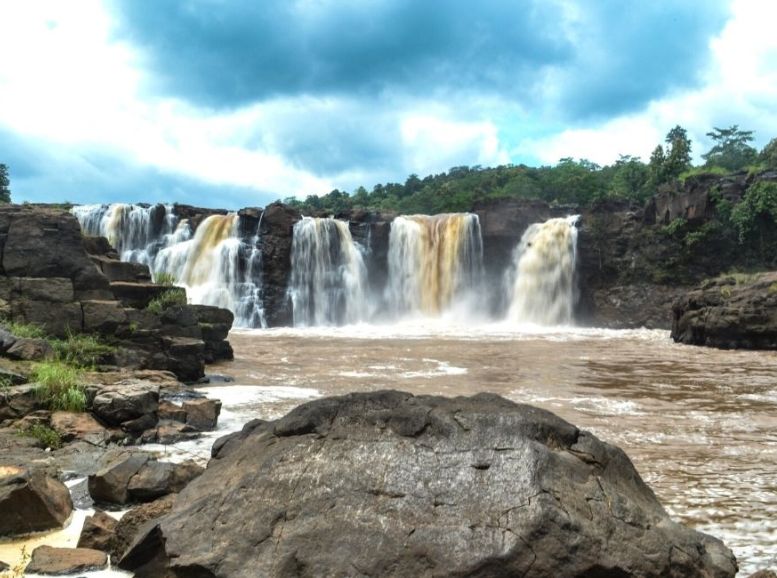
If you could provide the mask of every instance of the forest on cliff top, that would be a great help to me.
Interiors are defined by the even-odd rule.
[[[555,166],[502,165],[492,168],[462,166],[454,167],[446,172],[421,178],[413,173],[402,183],[376,184],[370,192],[362,186],[350,193],[336,189],[323,196],[311,195],[302,200],[291,196],[282,201],[308,215],[324,212],[335,214],[354,208],[396,212],[402,214],[470,211],[480,202],[491,199],[510,198],[539,199],[550,203],[588,206],[603,199],[627,200],[643,203],[666,185],[695,175],[709,173],[723,175],[744,170],[754,173],[777,168],[777,137],[759,152],[752,146],[753,132],[740,129],[735,125],[727,128],[716,128],[708,134],[714,145],[702,157],[705,163],[695,168],[692,164],[692,143],[685,129],[677,125],[666,135],[665,142],[656,147],[647,163],[635,156],[623,155],[612,165],[601,166],[585,159],[562,158]]]

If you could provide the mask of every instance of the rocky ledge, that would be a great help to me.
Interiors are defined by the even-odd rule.
[[[140,369],[168,370],[184,381],[195,381],[203,377],[205,363],[232,358],[232,351],[226,338],[233,321],[232,312],[214,307],[186,304],[185,290],[151,284],[148,268],[141,264],[121,263],[105,239],[82,237],[80,226],[74,216],[61,209],[9,205],[0,207],[0,318],[17,323],[37,326],[53,337],[64,338],[71,334],[87,333],[99,337],[115,347],[115,354],[107,357],[101,363]],[[14,350],[15,341],[2,338],[0,351],[18,359],[34,360],[51,355],[39,341],[21,341]],[[153,299],[170,290],[181,294],[179,299],[159,311],[147,306]]]
[[[707,281],[674,302],[673,311],[672,338],[677,342],[728,349],[740,348],[749,349],[777,349],[777,271],[752,275],[728,275]]]
[[[140,578],[154,576],[242,577],[265,576],[410,576],[653,577],[734,577],[737,567],[732,553],[718,540],[673,522],[622,451],[548,412],[486,393],[467,398],[441,398],[388,391],[327,398],[303,404],[276,422],[252,421],[241,432],[218,440],[207,470],[183,490],[169,513],[141,530],[119,564]]]

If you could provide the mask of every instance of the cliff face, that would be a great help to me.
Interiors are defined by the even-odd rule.
[[[750,185],[760,181],[777,181],[777,171],[752,175],[745,173],[724,176],[700,175],[664,188],[644,206],[626,202],[604,201],[590,208],[550,205],[541,201],[517,199],[495,199],[476,205],[473,210],[479,217],[484,257],[483,307],[498,318],[507,309],[504,287],[505,272],[512,266],[516,248],[529,225],[579,213],[576,280],[578,296],[575,314],[577,322],[598,326],[621,328],[645,326],[668,329],[671,325],[671,303],[689,287],[734,268],[763,269],[777,267],[777,257],[742,248],[733,229],[722,214],[741,200]],[[260,290],[265,322],[270,327],[291,325],[293,319],[289,286],[294,225],[303,217],[296,209],[275,202],[264,209],[248,208],[238,211],[239,236],[244,247],[261,252],[261,270],[254,268],[251,273]],[[388,283],[389,234],[396,214],[352,209],[333,216],[348,222],[352,238],[359,243],[367,269],[368,289],[372,300],[383,301]],[[172,210],[179,221],[186,219],[193,231],[209,216],[226,212],[175,204]],[[106,288],[89,273],[79,278],[77,290],[98,293]],[[242,252],[238,269],[245,274],[249,267]],[[112,263],[101,264],[102,272],[111,277]],[[29,266],[23,257],[19,266]],[[30,266],[37,266],[37,257]]]
[[[192,381],[204,376],[204,362],[231,357],[231,349],[225,339],[233,321],[231,312],[212,307],[179,305],[155,314],[145,308],[148,302],[166,288],[151,284],[147,266],[131,263],[121,263],[104,239],[84,239],[76,217],[62,210],[42,207],[4,206],[0,208],[0,316],[5,320],[39,326],[52,336],[63,338],[72,333],[98,334],[117,348],[111,363],[135,368],[171,370],[182,380]]]

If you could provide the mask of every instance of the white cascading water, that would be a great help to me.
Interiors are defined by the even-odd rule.
[[[261,251],[258,247],[259,232],[247,240],[240,239],[237,214],[213,215],[202,221],[192,238],[190,226],[186,220],[178,221],[171,207],[162,205],[146,206],[117,204],[112,205],[87,205],[74,207],[72,211],[79,221],[85,234],[105,236],[118,251],[122,260],[147,264],[155,279],[160,273],[167,273],[174,278],[177,285],[185,287],[190,302],[228,308],[235,316],[234,325],[240,327],[266,327],[261,298]]]
[[[146,207],[144,206],[118,203],[109,205],[84,205],[72,207],[71,211],[78,220],[84,233],[91,236],[105,236],[120,255],[121,260],[147,264],[151,268],[156,253],[162,248],[181,239],[188,234],[188,230],[177,230],[178,220],[173,211],[172,206],[159,204]]]
[[[578,215],[565,218],[555,218],[542,223],[532,224],[523,235],[514,255],[514,265],[507,277],[510,305],[507,319],[515,323],[526,323],[542,325],[562,325],[572,323],[575,298],[574,272],[575,274]]]
[[[290,291],[293,309],[294,326],[344,325],[364,321],[368,315],[367,298],[367,273],[361,249],[353,240],[347,222],[329,218],[318,218],[304,217],[294,225],[291,260],[292,264]]]
[[[472,297],[482,279],[483,269],[483,255],[480,225],[476,214],[463,214],[418,215],[398,217],[392,221],[389,240],[388,263],[389,278],[386,297],[392,314],[398,317],[410,315],[437,315]]]

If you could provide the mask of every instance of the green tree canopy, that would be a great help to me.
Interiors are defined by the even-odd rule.
[[[726,128],[714,127],[713,131],[706,134],[713,140],[714,144],[712,148],[702,156],[708,167],[716,166],[732,171],[739,170],[755,162],[757,155],[757,150],[748,144],[753,141],[753,131],[740,130],[737,124]]]
[[[679,177],[682,173],[691,168],[691,152],[692,144],[686,130],[679,125],[677,125],[667,133],[665,141],[668,146],[663,167],[664,179],[670,179]]]
[[[0,202],[9,203],[11,199],[10,182],[9,174],[7,165],[0,163]]]

